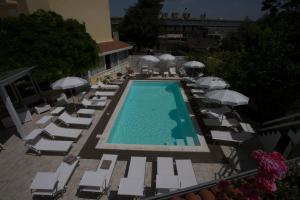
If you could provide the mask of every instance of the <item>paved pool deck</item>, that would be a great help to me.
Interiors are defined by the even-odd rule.
[[[100,125],[110,118],[104,113],[112,112],[122,94],[123,86],[105,109],[96,111],[93,125],[88,129],[83,132],[81,137],[73,146],[70,152],[72,154],[81,156],[80,164],[75,171],[68,183],[66,191],[61,199],[67,200],[80,199],[94,199],[97,197],[78,194],[77,190],[80,180],[85,170],[96,170],[103,153],[110,153],[119,155],[117,163],[112,175],[109,192],[103,195],[100,199],[127,199],[116,195],[119,183],[121,178],[127,175],[130,156],[147,156],[145,183],[146,189],[146,196],[154,196],[156,168],[156,160],[158,156],[170,156],[176,159],[180,159],[184,158],[192,160],[194,169],[198,183],[209,181],[222,176],[226,176],[254,168],[254,163],[250,157],[250,154],[253,149],[259,148],[258,141],[254,138],[246,142],[240,146],[232,146],[232,144],[224,145],[208,143],[209,152],[203,153],[194,153],[152,152],[144,152],[117,150],[94,150],[97,143],[96,135],[101,133],[104,127]],[[64,155],[44,155],[38,156],[27,150],[24,145],[24,141],[18,137],[15,128],[0,130],[0,139],[6,149],[0,152],[0,200],[23,200],[32,199],[29,188],[32,181],[37,171],[55,171],[63,159]],[[49,115],[49,112],[39,115],[33,115],[33,121],[24,125],[28,133],[36,127],[35,122],[43,116]]]

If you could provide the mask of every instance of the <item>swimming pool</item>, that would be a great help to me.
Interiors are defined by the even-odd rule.
[[[151,145],[184,146],[199,146],[200,144],[184,101],[177,81],[132,81],[119,111],[114,120],[107,139],[106,143],[113,144],[128,144]]]

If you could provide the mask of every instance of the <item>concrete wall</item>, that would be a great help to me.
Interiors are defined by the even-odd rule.
[[[51,0],[18,0],[19,8],[19,12],[24,13],[31,13],[39,9],[50,10],[55,12],[61,15],[66,19],[71,18],[78,20],[80,22],[85,24],[87,31],[97,43],[108,41],[112,41],[112,37],[110,19],[109,0]]]

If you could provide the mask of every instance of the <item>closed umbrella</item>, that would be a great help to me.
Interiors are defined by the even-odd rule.
[[[205,96],[210,100],[213,102],[225,105],[234,106],[243,105],[247,105],[249,101],[249,98],[238,92],[231,90],[226,89],[224,90],[214,90],[206,93]]]
[[[206,77],[199,78],[196,82],[196,84],[200,87],[205,88],[210,90],[215,89],[223,89],[229,87],[229,84],[224,80],[218,77],[210,76]]]
[[[71,89],[82,86],[88,83],[88,81],[84,79],[77,77],[66,77],[58,80],[51,84],[51,88],[57,90],[64,90],[69,89],[71,90],[71,94],[73,99],[73,103],[75,103],[74,101],[74,97]]]

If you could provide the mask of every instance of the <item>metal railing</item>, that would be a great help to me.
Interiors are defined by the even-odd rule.
[[[282,117],[272,120],[265,122],[262,124],[263,126],[271,124],[276,123],[287,120],[293,119],[299,117],[300,117],[300,113],[294,113],[296,114],[292,114],[287,116]]]

